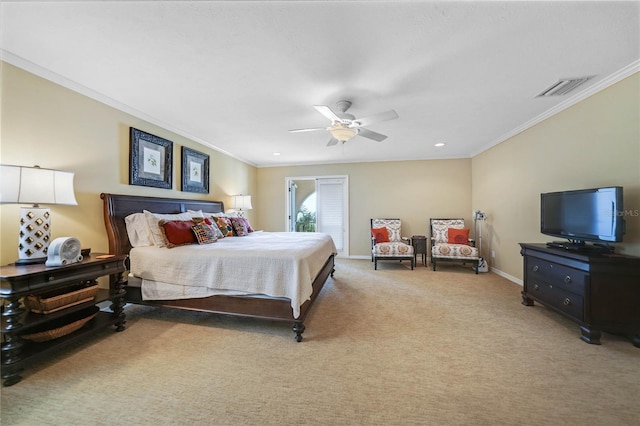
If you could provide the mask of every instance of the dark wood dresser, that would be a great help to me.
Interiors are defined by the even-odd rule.
[[[548,247],[544,244],[534,244],[520,243],[522,254],[524,258],[524,287],[522,293],[522,305],[533,306],[536,301],[575,321],[580,325],[581,339],[588,343],[599,344],[602,331],[625,335],[629,337],[635,346],[640,348],[640,258],[610,253],[602,253],[586,251],[577,251]]]

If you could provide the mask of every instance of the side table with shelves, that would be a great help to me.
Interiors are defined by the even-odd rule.
[[[92,253],[80,262],[62,267],[47,267],[43,264],[21,265],[7,265],[0,268],[0,296],[3,300],[1,361],[3,385],[10,386],[19,382],[22,378],[20,374],[28,364],[45,355],[55,348],[65,347],[83,337],[113,325],[120,331],[125,329],[124,299],[126,282],[124,278],[126,255],[105,257],[99,253]],[[29,295],[41,295],[59,289],[72,288],[80,283],[94,281],[103,276],[110,276],[110,289],[99,289],[94,299],[45,314],[32,312],[23,305],[22,299]],[[74,332],[51,340],[39,342],[28,340],[22,337],[66,319],[93,309],[98,311],[95,317]],[[96,305],[111,300],[110,311],[100,311]]]
[[[427,242],[426,236],[420,235],[413,235],[411,238],[413,249],[414,247],[414,263],[418,264],[417,263],[417,255],[420,254],[421,256],[422,264],[427,267],[427,249],[426,240]]]

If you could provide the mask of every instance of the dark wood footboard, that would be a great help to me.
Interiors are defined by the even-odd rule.
[[[303,304],[300,309],[300,314],[298,318],[294,318],[290,300],[285,298],[263,298],[236,296],[219,295],[202,298],[155,301],[151,300],[142,300],[140,287],[126,287],[125,303],[130,303],[212,313],[279,321],[292,322],[296,340],[300,342],[305,328],[304,322],[308,313],[322,289],[329,276],[333,276],[334,270],[334,256],[332,255],[327,261],[313,283],[313,292],[310,299]]]

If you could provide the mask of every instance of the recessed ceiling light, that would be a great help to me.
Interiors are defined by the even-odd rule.
[[[274,156],[278,156],[282,154],[279,152],[274,152],[273,154]]]
[[[445,146],[445,143],[444,142],[440,142],[433,145],[436,147],[440,147]]]

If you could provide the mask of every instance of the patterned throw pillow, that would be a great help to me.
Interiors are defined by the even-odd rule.
[[[232,224],[230,219],[225,217],[213,217],[211,218],[215,220],[215,222],[222,233],[224,237],[230,237],[234,236],[234,233]]]
[[[193,221],[198,225],[201,221],[202,222],[212,227],[214,230],[218,239],[223,238],[224,238],[224,235],[215,222],[213,217],[209,217],[205,218],[194,218]]]
[[[240,237],[248,235],[249,232],[247,228],[248,221],[246,221],[246,219],[235,217],[231,217],[233,218],[230,218],[233,228],[235,235]]]
[[[244,222],[247,228],[247,231],[250,233],[254,232],[254,230],[251,226],[248,220],[249,219],[243,218],[238,218],[240,219]]]
[[[209,225],[205,223],[199,223],[191,227],[192,230],[197,240],[199,245],[205,244],[209,244],[217,242],[218,238],[217,237],[216,232],[212,225]]]
[[[217,238],[224,238],[225,236],[223,233],[214,221],[209,221],[211,226],[215,230]]]

